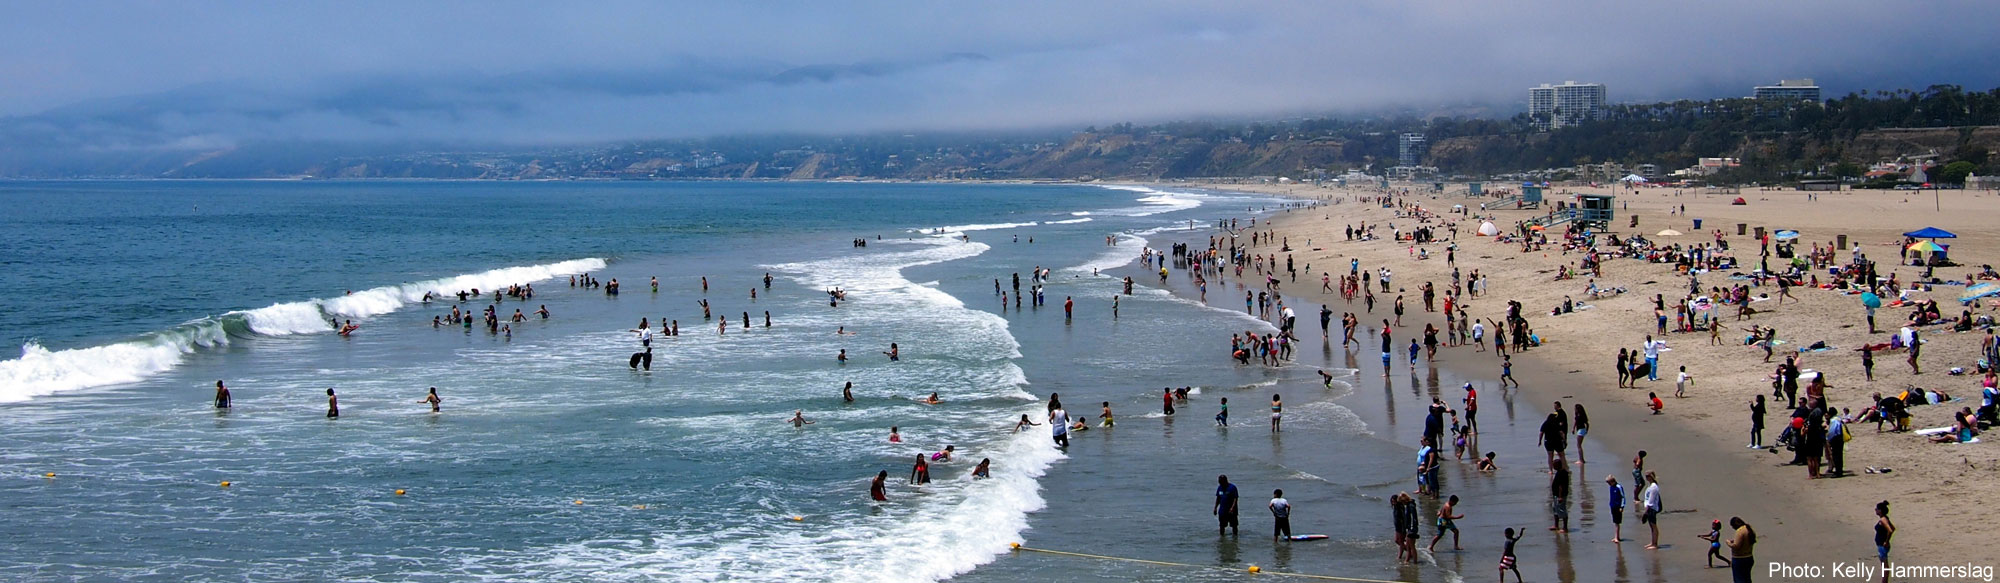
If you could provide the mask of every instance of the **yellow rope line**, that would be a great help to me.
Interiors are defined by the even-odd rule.
[[[1216,570],[1229,570],[1224,567],[1139,559],[1026,547],[1016,543],[1010,547],[1016,551],[1028,551],[1048,554],[1168,566]],[[1403,583],[1395,581],[1287,572],[1265,571],[1255,566],[1250,566],[1249,573],[1258,574],[1363,583]]]

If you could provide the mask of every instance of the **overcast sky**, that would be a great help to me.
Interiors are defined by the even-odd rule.
[[[1952,83],[1983,90],[1997,85],[2000,2],[1981,0],[1927,2],[1734,0],[1490,2],[1346,1],[1297,2],[1072,2],[716,2],[695,5],[643,2],[243,2],[15,2],[0,21],[0,117],[0,140],[40,139],[99,148],[215,147],[260,140],[431,140],[539,144],[769,132],[825,133],[1078,127],[1086,124],[1348,113],[1459,102],[1523,108],[1527,86],[1547,82],[1603,82],[1618,102],[1747,95],[1751,86],[1794,77],[1816,77],[1829,93]]]

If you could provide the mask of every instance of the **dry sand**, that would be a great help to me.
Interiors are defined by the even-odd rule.
[[[1507,300],[1518,300],[1545,345],[1515,357],[1517,373],[1530,396],[1584,403],[1591,411],[1595,439],[1629,456],[1619,460],[1595,460],[1580,475],[1593,488],[1609,473],[1629,482],[1631,451],[1649,449],[1648,468],[1659,471],[1670,514],[1663,518],[1662,539],[1676,543],[1664,561],[1699,562],[1707,548],[1689,540],[1712,520],[1741,516],[1759,530],[1758,560],[1792,562],[1873,561],[1872,506],[1888,499],[1899,528],[1891,558],[1904,563],[1993,565],[1996,561],[1980,508],[2000,494],[2000,443],[1937,445],[1912,434],[1876,432],[1874,423],[1856,423],[1846,450],[1847,478],[1810,480],[1804,467],[1787,465],[1791,452],[1747,449],[1750,400],[1770,391],[1769,375],[1784,355],[1821,340],[1838,349],[1804,355],[1800,367],[1824,371],[1833,384],[1826,396],[1836,406],[1859,412],[1877,391],[1893,395],[1909,384],[1946,391],[1960,400],[1945,405],[1914,407],[1913,428],[1948,426],[1951,412],[1979,404],[1978,376],[1947,376],[1950,367],[1974,368],[1983,335],[1927,326],[1921,375],[1912,375],[1902,352],[1878,354],[1874,382],[1864,381],[1857,346],[1883,341],[1903,323],[1907,310],[1878,309],[1879,334],[1869,335],[1857,297],[1819,289],[1794,289],[1797,303],[1758,302],[1753,320],[1736,323],[1732,306],[1716,310],[1726,326],[1723,346],[1710,346],[1707,333],[1668,334],[1659,382],[1640,382],[1641,389],[1617,389],[1613,365],[1618,347],[1636,348],[1653,329],[1652,296],[1663,293],[1670,305],[1686,292],[1686,279],[1664,265],[1619,258],[1607,262],[1599,285],[1628,287],[1628,294],[1593,302],[1596,308],[1559,317],[1547,313],[1567,295],[1582,299],[1586,280],[1553,281],[1553,270],[1582,258],[1559,251],[1521,253],[1519,246],[1472,235],[1477,220],[1460,220],[1459,268],[1489,275],[1489,292],[1467,304],[1474,317],[1504,319]],[[1858,191],[1818,193],[1748,189],[1736,194],[1708,194],[1698,189],[1558,188],[1549,201],[1584,192],[1616,194],[1620,207],[1611,232],[1690,244],[1713,240],[1707,232],[1723,228],[1737,259],[1755,266],[1758,246],[1752,236],[1736,236],[1735,224],[1801,231],[1800,253],[1845,235],[1904,283],[1922,274],[1922,268],[1895,265],[1903,233],[1931,225],[1954,232],[1951,257],[1968,267],[1938,269],[1941,279],[1962,279],[1982,263],[2000,264],[2000,232],[1986,227],[2000,212],[2000,197],[1991,192],[1942,191],[1939,211],[1930,191]],[[1430,261],[1410,257],[1407,243],[1344,241],[1343,227],[1361,222],[1410,228],[1415,222],[1355,198],[1383,194],[1373,189],[1348,190],[1300,184],[1173,184],[1164,187],[1205,187],[1327,200],[1344,199],[1345,203],[1285,214],[1257,226],[1288,238],[1300,266],[1313,265],[1311,275],[1289,290],[1343,310],[1338,294],[1317,294],[1320,272],[1343,273],[1351,256],[1367,270],[1387,264],[1411,299],[1406,328],[1444,322],[1440,314],[1423,312],[1418,287],[1427,280],[1446,290],[1451,279],[1442,244],[1429,245]],[[1439,361],[1466,374],[1498,377],[1495,354],[1462,347],[1440,351]],[[1461,203],[1476,210],[1484,198],[1428,193],[1428,185],[1396,185],[1413,193],[1404,200],[1441,212]],[[1742,325],[1776,326],[1783,341],[1772,364],[1764,364],[1761,349],[1741,345]],[[1781,398],[1770,404],[1764,443],[1774,444],[1790,413]],[[1912,298],[1936,297],[1945,316],[1957,316],[1959,287],[1940,287],[1936,293],[1914,292]],[[1675,398],[1672,372],[1684,364],[1697,381],[1687,398]],[[1489,210],[1502,230],[1543,210]],[[1650,390],[1666,401],[1663,415],[1650,415],[1642,403]],[[1351,308],[1365,324],[1379,321],[1394,293],[1373,317],[1356,301]],[[1626,535],[1642,537],[1621,552],[1639,552],[1645,532],[1634,519]],[[1726,273],[1704,275],[1702,286],[1728,286]],[[1893,474],[1863,474],[1867,467],[1893,467]],[[1653,236],[1668,228],[1690,233],[1679,237]],[[1691,218],[1705,219],[1700,234],[1691,228]],[[1631,215],[1640,216],[1639,229],[1626,228]],[[1992,306],[1979,306],[1973,314],[1992,314]],[[1686,217],[1668,214],[1684,204]],[[1777,295],[1775,286],[1752,291]],[[1748,205],[1730,205],[1739,195]]]

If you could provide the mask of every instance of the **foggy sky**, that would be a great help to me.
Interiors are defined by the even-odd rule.
[[[505,2],[175,3],[99,2],[15,3],[0,22],[0,144],[87,149],[164,148],[208,149],[266,140],[387,141],[548,144],[750,133],[1029,129],[1197,118],[1246,118],[1349,113],[1470,103],[1520,110],[1529,86],[1571,80],[1606,83],[1613,102],[1740,96],[1781,78],[1816,77],[1831,98],[1849,91],[1954,83],[1981,90],[2000,84],[2000,71],[1985,61],[2000,52],[2000,35],[1990,34],[2000,3],[1975,1],[1896,3],[1853,1],[1424,2],[1359,0],[1314,2],[719,2],[706,4]]]

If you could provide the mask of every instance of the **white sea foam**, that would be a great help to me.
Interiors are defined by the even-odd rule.
[[[1087,217],[1083,218],[1061,220],[1049,221],[1043,224],[1048,224],[1052,225],[1059,224],[1076,224],[1090,222],[1094,219]]]
[[[1102,188],[1139,193],[1145,195],[1136,200],[1146,206],[1123,209],[1111,209],[1102,212],[1127,216],[1147,216],[1199,207],[1203,204],[1201,195],[1185,192],[1164,191],[1138,185],[1098,185]]]
[[[1119,244],[1111,247],[1085,263],[1068,269],[1066,271],[1085,273],[1096,273],[1102,270],[1121,267],[1137,261],[1140,255],[1140,251],[1149,243],[1145,238],[1123,233],[1116,235]]]
[[[1019,228],[1036,226],[1040,223],[1030,221],[1022,223],[1005,223],[975,224],[947,226],[918,230],[926,233],[941,231],[946,234],[973,232],[977,231]]]
[[[370,289],[335,298],[284,303],[197,320],[124,342],[99,346],[52,351],[33,341],[22,346],[22,357],[0,362],[0,402],[15,402],[66,391],[138,381],[178,366],[185,354],[204,348],[227,345],[234,334],[281,336],[333,331],[329,320],[333,315],[360,318],[387,313],[421,300],[425,292],[450,293],[475,287],[485,290],[601,269],[607,264],[603,259],[591,258],[541,265],[506,268],[418,283]]]

